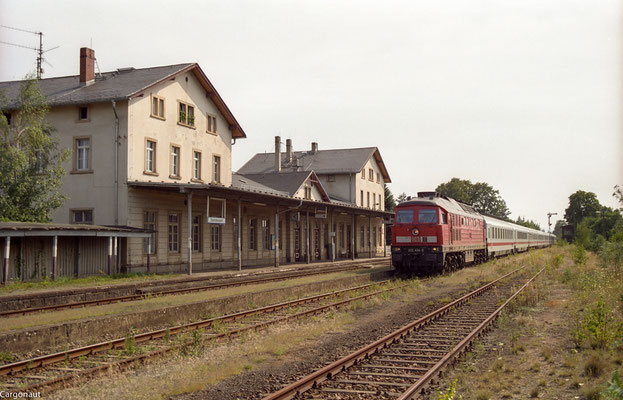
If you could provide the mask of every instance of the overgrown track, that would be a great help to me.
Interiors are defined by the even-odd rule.
[[[175,350],[186,352],[199,348],[205,341],[226,337],[233,337],[247,331],[263,329],[271,325],[316,314],[402,287],[395,285],[378,289],[377,286],[386,286],[390,281],[374,283],[314,296],[178,326],[100,343],[12,363],[0,366],[0,390],[29,391],[50,391],[57,388],[70,385],[74,381],[93,376],[114,368],[120,369],[133,366],[137,363],[154,358]]]
[[[319,268],[311,271],[307,270],[303,271],[290,271],[264,274],[262,277],[251,277],[223,279],[221,283],[212,283],[207,285],[186,287],[175,289],[167,289],[163,288],[159,289],[149,290],[132,295],[99,299],[87,301],[58,304],[40,307],[18,309],[0,312],[0,317],[5,317],[18,316],[42,312],[56,311],[66,309],[79,308],[125,302],[138,301],[150,297],[185,294],[194,292],[214,290],[232,287],[264,283],[298,278],[302,277],[368,268],[380,267],[385,265],[389,266],[388,259],[379,259],[356,264],[349,264],[342,266],[334,266],[326,268]],[[189,285],[196,284],[199,280],[195,278],[188,281]]]
[[[526,282],[519,290],[513,290],[513,285],[517,285],[521,278],[514,276],[518,269],[409,324],[390,334],[270,395],[263,400],[304,399],[382,399],[388,398],[409,399],[414,398],[421,394],[446,365],[468,349],[474,339],[488,329],[503,308],[544,270],[540,271]]]

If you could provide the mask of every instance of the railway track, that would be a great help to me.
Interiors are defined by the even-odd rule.
[[[462,297],[335,362],[264,398],[263,400],[308,399],[381,399],[396,398],[401,400],[416,398],[426,390],[427,385],[432,384],[444,367],[466,351],[474,339],[488,329],[503,309],[508,304],[544,270],[542,269],[516,290],[513,285],[522,285],[516,270]]]
[[[372,268],[389,264],[387,260],[376,260],[354,265],[350,264],[343,266],[324,268],[311,271],[291,271],[276,273],[269,273],[271,276],[267,276],[248,278],[241,278],[228,279],[223,282],[197,286],[186,287],[174,289],[149,289],[136,294],[131,295],[114,297],[78,302],[71,302],[39,307],[26,308],[11,310],[0,312],[0,318],[19,316],[37,313],[54,311],[103,305],[124,302],[139,301],[149,297],[177,295],[203,291],[222,289],[232,287],[265,283],[331,273],[348,271],[366,268]],[[193,285],[199,280],[195,279],[188,282]]]
[[[185,349],[201,346],[207,341],[228,337],[234,337],[244,332],[263,329],[269,326],[313,315],[344,306],[355,301],[366,299],[379,294],[399,288],[405,285],[389,285],[390,281],[383,281],[300,299],[169,328],[126,337],[29,359],[23,360],[0,366],[0,390],[13,391],[37,391],[48,392],[97,375],[113,369],[130,368],[137,364],[162,356],[175,350],[186,351]]]

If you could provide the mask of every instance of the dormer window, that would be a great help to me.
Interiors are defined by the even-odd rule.
[[[86,106],[80,106],[78,109],[78,120],[81,121],[87,121],[89,120],[89,116],[88,107]]]
[[[183,102],[179,102],[179,114],[178,123],[182,125],[190,127],[194,127],[195,123],[194,106]]]

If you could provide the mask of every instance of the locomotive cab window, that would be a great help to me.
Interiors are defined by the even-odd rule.
[[[438,223],[437,210],[424,209],[420,209],[422,210],[419,210],[419,214],[418,219],[419,223]]]
[[[401,224],[402,223],[413,223],[413,217],[414,211],[412,210],[398,210],[397,215],[397,223]]]

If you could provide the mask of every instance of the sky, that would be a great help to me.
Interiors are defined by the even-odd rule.
[[[79,47],[93,47],[99,68],[103,72],[131,66],[137,68],[197,61],[248,135],[233,146],[233,167],[235,171],[256,152],[274,152],[274,135],[292,139],[295,150],[309,150],[311,142],[319,142],[319,149],[378,146],[391,178],[390,188],[395,195],[430,190],[454,177],[488,183],[499,191],[515,218],[521,216],[535,221],[547,229],[547,212],[559,213],[551,222],[563,217],[569,195],[578,190],[595,192],[602,205],[618,207],[612,195],[614,184],[623,185],[623,3],[619,0],[555,0],[339,1],[335,0],[193,1],[68,1],[0,0],[0,25],[44,33],[45,69],[43,78],[79,74]],[[19,80],[35,69],[35,51],[0,43],[0,81]],[[37,48],[38,35],[0,27],[0,41]]]

